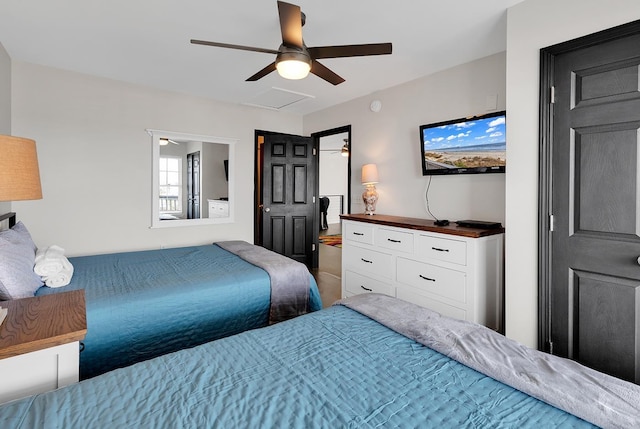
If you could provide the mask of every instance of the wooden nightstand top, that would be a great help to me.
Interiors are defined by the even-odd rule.
[[[8,308],[9,313],[0,327],[0,359],[7,358],[55,346],[82,340],[85,336],[87,331],[84,289],[9,301],[0,302],[0,307]]]

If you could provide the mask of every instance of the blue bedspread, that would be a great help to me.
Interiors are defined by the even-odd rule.
[[[346,307],[335,306],[266,328],[247,332],[131,366],[52,392],[13,402],[0,407],[0,426],[4,428],[211,428],[466,428],[569,428],[592,427],[588,423],[481,374],[445,356],[409,339]]]
[[[59,289],[40,288],[35,295],[41,295],[76,289],[85,289],[88,331],[84,343],[85,347],[80,356],[80,374],[82,379],[92,377],[110,370],[184,348],[193,346],[268,324],[270,296],[269,276],[265,271],[214,245],[188,247],[69,258],[75,269],[70,285]],[[311,276],[310,308],[313,312],[323,307],[315,281]]]

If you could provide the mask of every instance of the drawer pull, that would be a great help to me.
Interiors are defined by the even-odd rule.
[[[432,250],[443,252],[449,252],[449,249],[438,248],[436,247],[432,247]]]
[[[354,232],[353,231],[353,235],[360,236],[364,236],[364,233]]]
[[[364,287],[366,286],[361,285],[360,287],[365,290],[369,292],[372,292],[373,290],[369,288]]]
[[[367,260],[363,258],[361,258],[362,261],[366,263],[372,264],[373,262],[369,260]]]
[[[425,280],[431,281],[435,282],[437,280],[430,278],[426,277],[422,275],[419,275],[419,277]]]
[[[401,243],[401,240],[397,240],[388,238],[387,240],[390,242],[397,243]]]

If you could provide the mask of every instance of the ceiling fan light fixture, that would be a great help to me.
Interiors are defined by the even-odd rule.
[[[160,146],[164,146],[168,145],[169,141],[168,139],[164,138],[160,138],[159,140],[159,144]]]
[[[275,65],[280,76],[287,79],[296,80],[305,78],[309,73],[311,69],[311,59],[307,53],[299,51],[295,51],[293,52],[282,52],[278,54]]]
[[[349,156],[349,152],[348,139],[345,139],[343,140],[345,143],[341,149],[341,154],[343,157],[347,157]]]

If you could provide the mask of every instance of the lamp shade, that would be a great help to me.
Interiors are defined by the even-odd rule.
[[[30,139],[3,135],[0,135],[0,201],[34,200],[42,198],[41,184],[40,179],[35,141]]]
[[[367,164],[362,167],[362,185],[373,184],[378,183],[379,179],[378,178],[378,173],[376,164]]]

